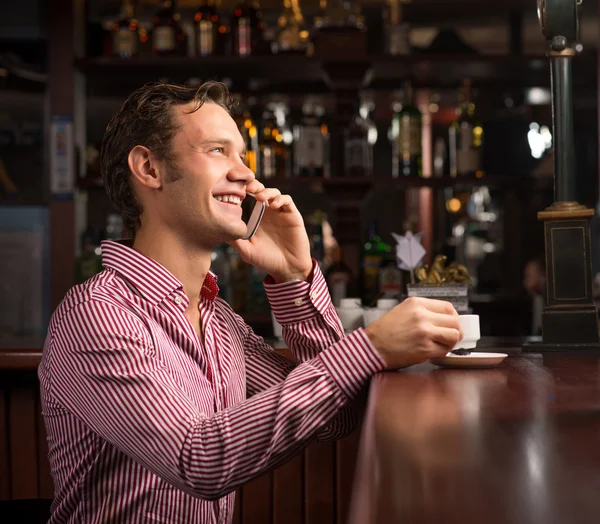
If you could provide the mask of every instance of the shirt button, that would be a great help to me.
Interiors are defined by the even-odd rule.
[[[318,293],[317,291],[313,291],[311,294],[311,298],[314,300],[318,297]]]
[[[294,303],[295,303],[296,306],[301,306],[303,303],[303,299],[299,298],[297,299],[296,299]]]
[[[173,297],[175,298],[173,299],[176,304],[181,304],[182,300],[182,298],[181,297],[177,295],[177,296]]]

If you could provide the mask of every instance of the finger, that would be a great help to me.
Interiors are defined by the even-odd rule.
[[[258,201],[267,202],[282,194],[278,189],[274,188],[266,188],[253,195]]]
[[[439,313],[443,313],[454,316],[458,317],[458,313],[452,304],[448,301],[435,299],[423,298],[423,305],[429,310],[433,312]]]
[[[264,190],[265,189],[265,185],[261,182],[255,179],[246,185],[246,192],[251,194],[254,195]]]
[[[430,336],[432,341],[445,347],[447,351],[451,350],[461,339],[461,335],[458,329],[437,326],[433,326],[431,332]]]
[[[295,209],[295,206],[293,200],[290,195],[279,195],[270,200],[268,204],[271,209],[282,209],[287,206],[288,207],[287,211],[291,211]]]
[[[427,318],[430,322],[436,326],[456,329],[462,332],[462,327],[459,320],[458,316],[453,315],[444,313],[438,313],[429,311],[427,314]]]

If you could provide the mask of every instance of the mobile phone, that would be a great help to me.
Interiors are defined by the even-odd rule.
[[[248,193],[246,197],[242,202],[242,220],[247,224],[247,229],[245,234],[242,239],[247,240],[252,239],[258,228],[266,207],[265,203],[256,200],[254,196]]]

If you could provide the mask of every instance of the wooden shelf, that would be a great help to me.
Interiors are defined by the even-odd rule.
[[[297,55],[274,55],[270,56],[188,58],[184,57],[144,57],[129,59],[104,58],[87,58],[76,60],[76,66],[87,78],[87,86],[89,95],[108,96],[124,96],[149,81],[165,80],[181,83],[194,79],[201,81],[231,79],[233,90],[243,92],[315,92],[328,91],[323,74],[323,66],[328,60]],[[546,56],[448,55],[421,53],[413,55],[400,57],[382,56],[368,56],[363,59],[344,57],[329,61],[345,64],[351,69],[356,62],[368,62],[372,68],[371,81],[363,87],[375,89],[398,89],[403,79],[410,75],[417,86],[430,87],[457,87],[464,78],[471,78],[476,85],[498,89],[511,87],[550,86],[549,60]],[[574,85],[592,89],[596,83],[596,52],[587,51],[573,60]]]

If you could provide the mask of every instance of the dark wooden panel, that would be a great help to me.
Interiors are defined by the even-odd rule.
[[[37,437],[38,443],[37,447],[38,453],[38,493],[40,498],[50,499],[54,497],[54,488],[52,480],[50,466],[48,456],[48,449],[46,429],[43,421],[40,398],[38,389],[36,397],[37,433]]]
[[[306,449],[305,456],[305,508],[306,524],[330,524],[335,522],[334,485],[334,443],[313,443]]]
[[[232,524],[242,524],[241,516],[241,506],[242,492],[242,488],[241,488],[236,491],[236,493],[234,510],[233,521],[232,519]]]
[[[2,385],[0,385],[0,500],[5,500],[10,498],[10,468],[8,456],[8,427],[7,404],[7,389]]]
[[[356,429],[353,433],[336,443],[336,511],[338,524],[344,524],[347,522],[348,512],[352,491],[353,481],[356,461],[360,439],[360,430]]]
[[[272,471],[254,480],[249,482],[243,486],[243,494],[241,503],[242,507],[242,524],[268,524],[272,523]]]
[[[302,455],[298,455],[273,472],[273,524],[303,524],[303,469],[304,463]]]
[[[38,498],[37,485],[38,468],[37,453],[36,402],[35,398],[36,394],[34,386],[28,388],[22,387],[15,387],[10,391],[9,400],[9,420],[10,458],[10,468],[12,483],[12,498],[17,499]]]

